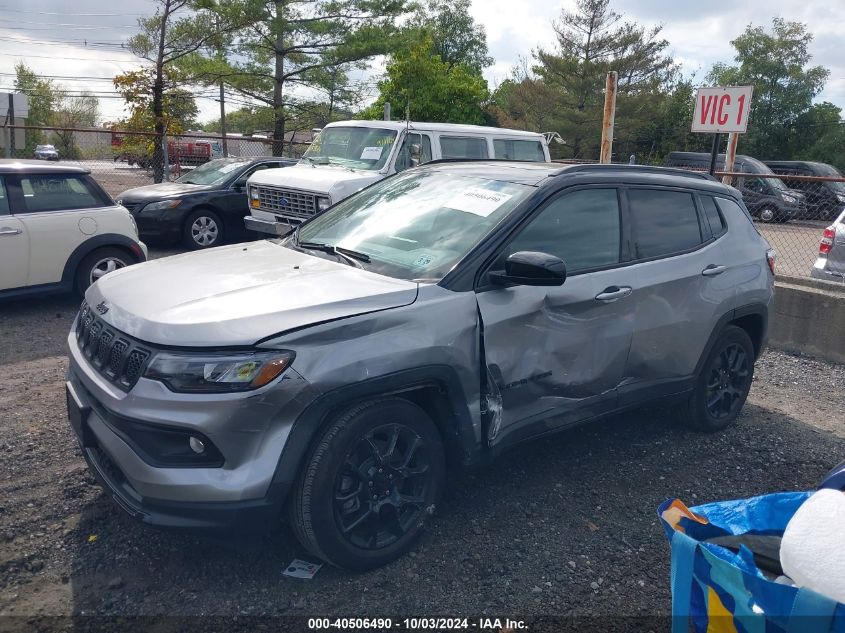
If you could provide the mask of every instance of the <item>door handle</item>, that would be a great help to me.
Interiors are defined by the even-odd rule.
[[[0,235],[17,235],[22,233],[22,230],[8,227],[2,227],[0,230]]]
[[[610,286],[595,297],[596,300],[609,303],[628,296],[632,293],[632,287],[626,287]]]
[[[727,266],[711,264],[704,269],[701,274],[704,276],[715,276],[721,274],[727,270]]]

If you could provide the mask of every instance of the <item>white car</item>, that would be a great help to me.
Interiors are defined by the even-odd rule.
[[[0,298],[48,292],[74,291],[81,293],[102,276],[114,270],[146,260],[147,248],[139,239],[134,220],[126,209],[116,204],[91,176],[89,171],[78,167],[16,161],[0,161]]]

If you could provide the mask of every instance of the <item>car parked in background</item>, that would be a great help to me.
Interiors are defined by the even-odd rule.
[[[751,386],[755,362],[765,346],[774,284],[774,254],[755,227],[736,190],[700,173],[650,167],[477,161],[433,163],[384,179],[300,226],[291,236],[156,260],[116,273],[91,288],[69,335],[68,414],[90,468],[119,506],[144,523],[169,527],[220,529],[241,523],[269,530],[285,511],[297,537],[312,555],[349,569],[367,569],[387,563],[407,551],[431,517],[448,480],[446,466],[485,463],[520,442],[663,398],[680,408],[678,419],[703,432],[724,429],[737,418]]]
[[[263,158],[232,157],[213,160],[185,173],[175,181],[144,186],[125,191],[118,196],[118,202],[127,208],[136,220],[142,239],[181,243],[195,250],[217,246],[225,242],[253,238],[256,234],[246,231],[242,218],[249,213],[245,185],[248,178],[257,171],[292,166],[297,161],[283,158]]]
[[[766,161],[765,164],[778,174],[783,175],[782,179],[790,188],[801,191],[805,194],[807,202],[806,218],[810,219],[827,220],[836,218],[845,208],[845,182],[839,181],[826,181],[795,179],[789,176],[800,176],[834,178],[842,178],[842,174],[833,166],[825,163],[806,161]]]
[[[817,258],[810,272],[812,278],[830,281],[845,282],[845,210],[843,210],[830,226],[824,228]]]
[[[34,158],[40,160],[59,161],[59,153],[53,145],[45,144],[40,144],[35,147],[33,154]]]
[[[90,175],[88,170],[73,166],[2,160],[0,164],[0,298],[54,291],[73,291],[82,292],[101,277],[116,270],[146,260],[147,253],[145,245],[139,241],[136,226],[127,210],[117,205]]]
[[[733,171],[743,174],[734,178],[734,185],[741,193],[746,206],[753,216],[764,222],[784,222],[804,216],[807,210],[806,198],[802,192],[789,188],[780,178],[774,177],[774,172],[762,162],[752,157],[744,155],[736,155]],[[710,153],[698,152],[670,152],[666,161],[667,166],[705,171],[709,169],[711,158]],[[716,170],[723,171],[725,164],[725,154],[717,155]]]
[[[244,219],[248,229],[273,235],[283,235],[301,223],[367,186],[396,173],[437,159],[489,159],[541,162],[550,162],[548,144],[545,135],[534,132],[470,125],[397,121],[374,121],[356,120],[331,123],[320,130],[296,167],[290,170],[262,172],[250,178],[248,185],[251,215]]]

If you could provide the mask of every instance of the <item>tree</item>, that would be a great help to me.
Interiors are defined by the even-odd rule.
[[[210,10],[214,7],[210,0],[155,0],[157,5],[156,13],[150,18],[138,18],[140,32],[128,40],[127,46],[134,54],[152,63],[152,68],[126,73],[115,78],[115,86],[120,90],[127,90],[135,94],[134,101],[127,100],[132,105],[146,100],[138,90],[149,93],[148,107],[153,119],[153,129],[162,139],[167,131],[167,102],[169,94],[171,103],[175,103],[173,90],[186,85],[192,78],[174,67],[176,62],[196,53],[220,35],[221,29],[230,27],[228,23],[222,26],[219,17]],[[155,143],[153,153],[154,182],[162,182],[164,164],[162,143]],[[138,88],[128,89],[133,82]]]
[[[472,0],[428,0],[426,4],[420,5],[410,24],[411,28],[422,31],[423,37],[427,36],[431,38],[433,52],[451,67],[460,64],[464,65],[479,74],[493,63],[493,59],[489,56],[485,28],[474,21],[469,12]],[[411,35],[420,40],[419,35]]]
[[[88,91],[84,91],[78,96],[63,95],[57,102],[57,107],[51,118],[51,123],[58,128],[53,133],[59,155],[63,158],[72,160],[81,158],[80,151],[76,143],[73,128],[91,127],[95,126],[99,117],[99,99]]]
[[[380,94],[376,101],[359,115],[363,118],[380,118],[385,103],[389,102],[397,111],[408,112],[411,119],[427,121],[480,124],[485,122],[484,106],[488,96],[487,82],[480,75],[462,64],[451,66],[440,58],[435,52],[429,37],[414,46],[395,54],[387,66],[385,79],[379,83]]]
[[[46,126],[50,125],[58,97],[57,88],[52,80],[41,78],[23,62],[18,62],[15,67],[16,76],[14,86],[14,91],[28,95],[29,113],[26,121],[29,126]],[[45,134],[39,130],[27,130],[25,150],[27,156],[31,155],[36,145],[44,142]]]
[[[346,78],[345,70],[356,63],[391,51],[398,31],[393,22],[406,11],[406,0],[221,0],[214,9],[224,22],[250,25],[236,32],[227,57],[190,58],[191,72],[201,72],[205,77],[217,76],[242,95],[273,109],[273,154],[283,154],[286,124],[295,114],[297,104],[303,100],[303,93],[311,88],[325,89],[332,69],[336,69],[333,93],[337,94]]]
[[[630,22],[623,22],[620,15],[610,10],[608,0],[577,0],[575,12],[563,11],[560,19],[553,24],[558,43],[554,51],[539,49],[534,54],[536,65],[522,83],[522,99],[538,104],[545,102],[543,120],[554,124],[553,131],[559,132],[567,142],[573,157],[597,157],[600,139],[606,73],[612,69],[618,72],[617,106],[615,138],[620,142],[638,136],[640,128],[650,123],[663,91],[672,83],[677,72],[674,62],[666,53],[668,42],[660,37],[661,26],[647,29]],[[532,90],[545,92],[549,98],[531,98],[527,93]]]
[[[754,85],[754,91],[750,113],[748,133],[742,139],[743,151],[763,159],[788,156],[792,126],[799,117],[810,110],[813,98],[820,93],[830,72],[820,66],[807,67],[812,57],[807,49],[813,38],[803,23],[774,18],[770,33],[760,27],[748,26],[742,34],[731,42],[737,52],[735,59],[738,65],[716,64],[707,78],[716,85]]]

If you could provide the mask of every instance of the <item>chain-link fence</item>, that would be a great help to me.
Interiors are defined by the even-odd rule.
[[[89,170],[102,187],[114,198],[127,189],[164,181],[176,180],[187,172],[206,162],[226,156],[252,158],[280,155],[290,158],[300,158],[310,143],[310,133],[290,132],[282,144],[266,136],[227,135],[224,139],[221,135],[199,133],[168,135],[165,139],[153,133],[96,128],[54,128],[23,126],[5,127],[0,151],[0,155],[9,158],[54,161],[79,165]]]

